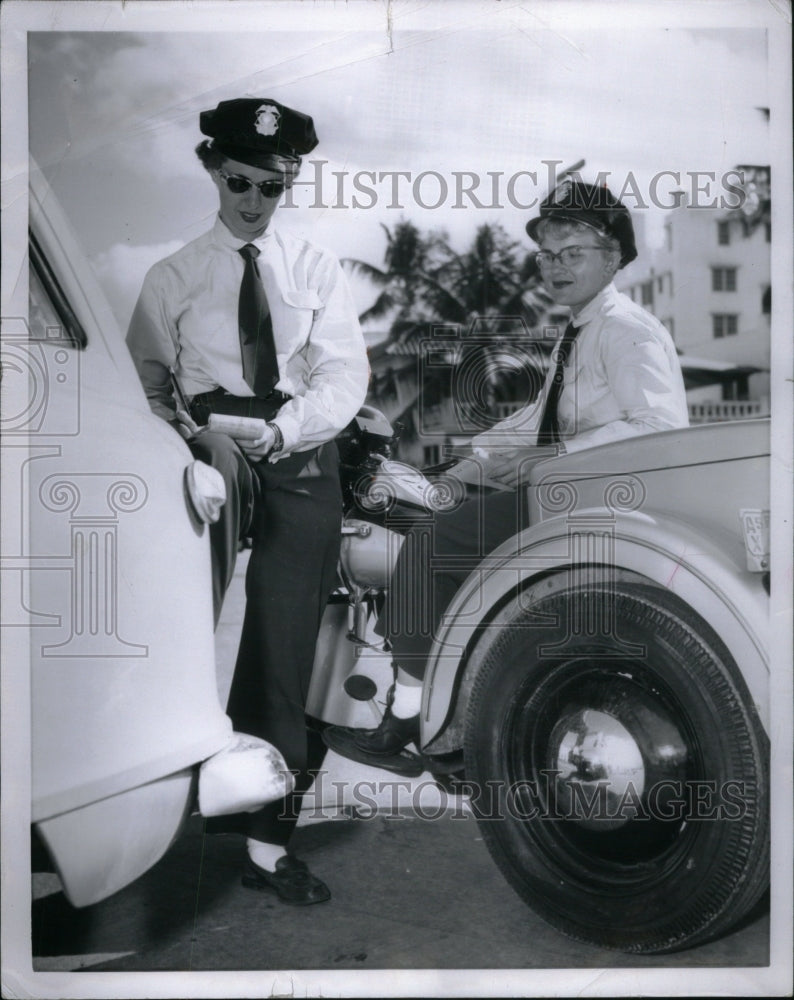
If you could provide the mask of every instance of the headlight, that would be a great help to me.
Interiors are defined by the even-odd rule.
[[[186,468],[185,477],[187,491],[196,514],[203,523],[214,523],[218,521],[221,508],[226,500],[226,493],[224,480],[220,472],[206,463],[196,460]]]
[[[369,588],[381,588],[388,585],[405,538],[396,532],[377,525],[351,518],[346,518],[342,530],[342,540],[340,560],[347,578],[360,587]]]

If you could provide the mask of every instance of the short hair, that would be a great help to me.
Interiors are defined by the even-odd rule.
[[[211,140],[204,140],[196,146],[195,151],[198,158],[207,171],[221,169],[226,161],[227,157],[214,147]]]
[[[597,245],[604,250],[621,252],[621,246],[619,241],[587,224],[576,220],[549,218],[544,218],[538,223],[536,231],[538,242],[542,241],[546,236],[561,238],[571,235],[590,234],[594,235],[597,241]]]
[[[212,140],[203,140],[195,149],[195,153],[206,170],[210,171],[222,169],[228,161],[229,157],[214,146]],[[302,157],[278,157],[274,154],[272,158],[280,161],[289,186],[291,186],[300,169],[302,162]]]

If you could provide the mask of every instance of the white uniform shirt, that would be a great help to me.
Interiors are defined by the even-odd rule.
[[[579,330],[564,371],[564,382],[558,405],[558,419],[561,438],[568,453],[632,436],[688,425],[688,411],[680,364],[670,335],[657,319],[619,291],[610,283],[572,319]],[[473,447],[482,450],[525,448],[536,444],[538,429],[555,368],[553,357],[543,390],[535,401],[473,439]]]
[[[338,261],[332,254],[292,235],[280,232],[271,224],[261,237],[251,242],[260,250],[257,264],[270,309],[280,376],[275,388],[293,397],[273,417],[285,441],[279,459],[292,451],[306,451],[335,437],[354,417],[365,398],[369,375],[365,345],[350,291]],[[222,387],[235,396],[254,395],[243,378],[238,323],[238,299],[245,264],[238,251],[246,242],[234,237],[218,216],[212,230],[153,266],[146,276],[130,325],[127,342],[154,412],[168,420],[175,418],[168,369],[172,367],[187,398]]]

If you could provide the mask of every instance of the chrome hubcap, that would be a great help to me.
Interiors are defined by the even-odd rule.
[[[551,734],[550,755],[559,774],[556,779],[558,802],[567,804],[566,814],[584,825],[602,830],[614,828],[628,822],[629,817],[618,812],[618,805],[634,794],[640,798],[645,790],[646,774],[641,751],[628,730],[613,716],[599,710],[583,709],[560,721]]]
[[[555,693],[556,711],[548,720],[542,756],[552,776],[550,787],[556,816],[584,832],[603,834],[620,830],[644,815],[649,796],[674,794],[692,762],[691,752],[671,709],[641,671],[610,669],[605,665],[565,679]]]

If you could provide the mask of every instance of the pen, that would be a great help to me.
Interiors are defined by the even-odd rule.
[[[170,377],[177,400],[178,406],[190,417],[190,409],[174,370],[172,366],[169,370]]]

